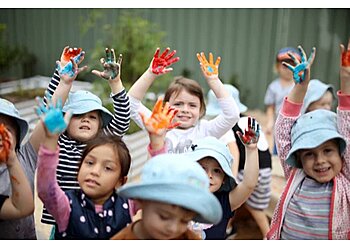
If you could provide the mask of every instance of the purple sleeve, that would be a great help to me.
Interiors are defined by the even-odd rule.
[[[71,210],[68,198],[58,185],[56,178],[56,170],[58,163],[59,147],[57,147],[57,151],[53,152],[41,145],[39,151],[38,155],[37,168],[37,189],[39,198],[40,198],[50,214],[54,217],[58,226],[59,233],[65,231],[68,225]]]

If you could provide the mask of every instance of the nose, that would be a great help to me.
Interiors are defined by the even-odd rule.
[[[94,165],[91,169],[91,174],[95,176],[99,176],[100,174],[100,170],[101,170],[100,166],[96,164],[97,165]]]
[[[322,152],[321,152],[317,154],[316,157],[316,162],[317,164],[321,164],[325,162],[325,157]]]

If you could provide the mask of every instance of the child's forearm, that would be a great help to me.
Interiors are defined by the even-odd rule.
[[[124,88],[123,84],[121,79],[120,78],[116,79],[118,78],[109,80],[109,84],[111,88],[112,94],[113,95],[120,93]]]
[[[72,87],[72,83],[68,83],[61,79],[59,84],[56,89],[52,97],[53,104],[54,103],[56,103],[58,99],[61,99],[63,104],[65,103],[68,97],[70,91]]]
[[[246,148],[246,158],[245,162],[244,169],[243,181],[242,181],[247,188],[253,191],[256,186],[258,180],[259,172],[258,149],[252,149]]]
[[[7,166],[9,173],[11,183],[12,193],[11,197],[10,197],[13,207],[16,208],[16,217],[22,217],[30,215],[34,212],[34,206],[33,193],[30,186],[29,182],[16,156],[11,163],[7,164]]]
[[[147,91],[150,87],[156,78],[157,76],[154,74],[148,69],[147,69],[141,77],[133,84],[128,93],[128,95],[129,95],[141,101],[145,95]]]
[[[213,91],[216,97],[219,98],[225,98],[229,96],[229,94],[226,90],[223,84],[219,78],[218,77],[214,79],[208,79],[207,82],[209,86]]]

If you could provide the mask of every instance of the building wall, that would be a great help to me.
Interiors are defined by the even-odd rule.
[[[234,74],[237,77],[242,101],[250,108],[257,108],[264,109],[263,100],[267,86],[276,76],[273,71],[273,66],[276,52],[282,47],[302,45],[308,55],[314,45],[318,49],[312,72],[312,78],[316,78],[339,87],[339,43],[347,44],[350,34],[350,9],[165,9],[106,9],[101,21],[97,23],[94,28],[83,36],[81,32],[81,24],[94,9],[0,9],[0,23],[7,24],[7,38],[10,43],[26,47],[39,58],[34,69],[34,74],[48,76],[52,74],[56,61],[65,45],[83,47],[88,55],[90,49],[94,48],[100,35],[101,26],[111,23],[124,11],[130,11],[158,24],[161,30],[166,32],[165,42],[172,49],[176,49],[181,59],[174,67],[174,75],[181,74],[185,68],[192,73],[191,77],[198,81],[208,90],[204,80],[200,73],[196,53],[202,51],[207,52],[212,51],[215,57],[219,55],[223,58],[220,65],[220,77],[223,82],[228,82]],[[21,70],[14,68],[9,73],[20,78]]]

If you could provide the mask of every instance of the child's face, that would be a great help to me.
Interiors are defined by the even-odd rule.
[[[13,139],[11,143],[13,145],[16,145],[17,143],[17,134],[16,127],[17,129],[17,124],[14,119],[8,116],[0,114],[0,123],[3,123],[8,130],[12,135],[12,139]],[[0,143],[0,148],[2,145],[2,143]],[[13,147],[15,148],[17,146]]]
[[[309,112],[320,109],[331,110],[332,107],[333,97],[332,93],[330,91],[326,91],[326,93],[318,100],[310,104],[307,110],[307,112]]]
[[[281,79],[282,78],[288,80],[292,80],[293,78],[293,74],[288,68],[283,65],[282,66],[282,61],[281,61],[276,64],[277,71]],[[291,64],[293,66],[294,62],[293,64],[292,61],[288,60],[285,60],[286,62]]]
[[[94,148],[89,152],[83,160],[78,174],[78,181],[81,188],[87,196],[88,196],[93,200],[95,204],[103,204],[110,196],[114,191],[114,189],[124,184],[126,177],[121,178],[121,168],[118,155],[115,151],[114,147],[109,144],[105,144]]]
[[[94,138],[97,134],[99,129],[100,121],[100,115],[99,111],[92,111],[87,113],[79,115],[73,115],[68,126],[67,131],[68,135],[72,138],[78,141],[82,142],[86,142]]]
[[[175,93],[170,96],[169,102],[170,106],[174,107],[179,110],[174,119],[174,121],[179,122],[181,122],[181,125],[177,128],[186,129],[193,127],[197,123],[200,116],[200,99],[196,96],[191,94],[184,90],[181,90],[177,97]]]
[[[213,193],[219,190],[223,183],[224,182],[225,174],[218,162],[213,158],[209,157],[205,157],[205,158],[199,160],[198,163],[200,164],[207,174],[209,178],[210,183],[209,190]]]
[[[142,200],[143,201],[139,201],[142,209],[142,220],[139,227],[135,227],[135,233],[138,238],[143,239],[154,239],[163,240],[174,239],[186,232],[188,224],[191,220],[195,217],[196,213],[175,205],[168,204],[159,202]]]
[[[328,182],[334,178],[341,170],[342,166],[342,161],[337,143],[335,140],[330,140],[313,149],[304,149],[299,152],[299,156],[304,170],[306,174],[320,183],[324,183]]]

